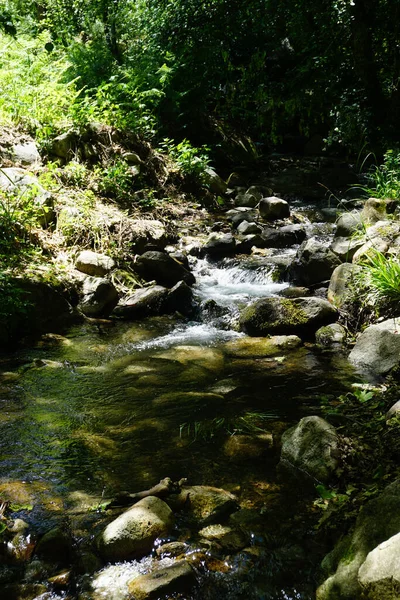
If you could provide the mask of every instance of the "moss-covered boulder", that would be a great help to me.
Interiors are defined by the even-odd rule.
[[[281,298],[267,298],[258,300],[242,311],[240,318],[241,329],[251,336],[283,335],[292,334],[304,338],[310,338],[322,326],[336,321],[338,317],[336,309],[326,300],[319,298],[297,298],[293,299]]]

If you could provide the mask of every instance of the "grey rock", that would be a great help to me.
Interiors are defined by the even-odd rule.
[[[337,310],[327,301],[319,298],[298,298],[290,299],[274,297],[258,300],[242,311],[240,318],[240,327],[250,336],[282,335],[291,334],[306,338],[312,336],[321,326],[329,324],[337,320],[338,316]]]
[[[400,400],[393,404],[392,406],[388,411],[386,414],[386,419],[388,420],[396,416],[400,416]]]
[[[389,248],[389,242],[382,238],[378,237],[374,237],[374,238],[366,242],[354,253],[352,261],[354,263],[361,263],[365,261],[369,256],[373,255],[377,252],[382,254],[386,254]]]
[[[180,494],[176,497],[170,496],[167,501],[173,507],[182,507],[200,527],[204,527],[210,524],[218,523],[237,510],[239,506],[236,496],[222,489],[208,486],[184,486]]]
[[[282,447],[279,467],[279,471],[301,480],[326,483],[330,480],[338,466],[337,454],[338,450],[338,438],[335,428],[318,416],[312,416],[301,419],[299,423],[285,432],[282,437]]]
[[[35,554],[43,560],[49,562],[68,564],[73,555],[73,548],[72,541],[67,532],[57,527],[45,533],[38,543],[35,549]]]
[[[230,552],[237,552],[246,547],[249,542],[248,536],[243,533],[240,529],[234,529],[227,525],[215,524],[213,525],[208,525],[199,531],[199,535],[202,539],[201,542],[214,542],[224,550]]]
[[[156,539],[166,535],[170,532],[174,521],[172,511],[164,501],[154,496],[150,496],[141,500],[110,523],[100,535],[98,539],[98,547],[102,556],[108,560],[115,561],[128,560],[135,557],[140,557],[150,552]]]
[[[203,252],[208,255],[212,257],[220,257],[227,256],[235,252],[236,241],[232,234],[229,233],[225,234],[215,232],[210,234],[203,248]]]
[[[181,281],[169,290],[166,302],[166,310],[171,313],[178,312],[185,316],[192,316],[194,309],[194,299],[192,290],[185,282]]]
[[[304,229],[301,225],[289,225],[277,229],[271,228],[264,228],[262,235],[264,242],[264,247],[269,248],[287,248],[293,246],[293,245],[302,243],[306,237],[306,233]]]
[[[330,247],[331,251],[339,257],[341,261],[346,262],[351,262],[355,254],[365,243],[364,238],[356,239],[358,238],[336,237]]]
[[[362,589],[365,600],[398,600],[400,597],[400,532],[380,544],[367,555],[366,559],[358,571],[358,579]]]
[[[308,288],[304,287],[292,287],[292,286],[284,289],[279,292],[279,296],[290,299],[302,297],[306,297],[310,295],[310,291]]]
[[[197,581],[192,567],[184,560],[180,560],[169,566],[159,569],[153,571],[148,574],[141,576],[135,579],[128,585],[129,597],[133,597],[137,600],[156,600],[168,594],[183,593],[188,593]]]
[[[223,179],[217,174],[215,170],[210,167],[206,167],[204,174],[204,180],[206,185],[211,192],[215,194],[222,195],[226,193],[227,189],[227,185]]]
[[[355,232],[359,232],[364,230],[365,225],[360,211],[353,211],[344,213],[338,218],[337,222],[337,226],[335,236],[338,237],[351,237]]]
[[[263,198],[260,202],[259,207],[259,211],[261,216],[264,220],[271,221],[286,218],[290,216],[290,210],[289,205],[286,201],[274,196],[272,196],[267,198]]]
[[[337,323],[334,323],[318,329],[315,335],[316,341],[320,346],[327,347],[334,347],[338,345],[343,345],[346,339],[346,331],[343,326]]]
[[[233,227],[237,227],[242,221],[255,222],[258,218],[258,211],[255,209],[251,209],[243,207],[238,208],[229,210],[226,214],[227,219],[231,222]]]
[[[24,165],[33,165],[37,164],[41,162],[41,158],[37,148],[36,143],[32,141],[22,144],[17,144],[12,147],[12,151],[14,160]]]
[[[87,276],[84,280],[82,288],[82,298],[78,306],[79,310],[85,315],[91,317],[101,317],[108,316],[117,304],[119,297],[116,289],[112,282],[105,278]]]
[[[143,288],[136,291],[131,295],[121,300],[112,313],[119,317],[127,319],[138,319],[150,316],[154,316],[164,314],[166,307],[169,291],[166,287],[154,285],[147,288]]]
[[[169,254],[157,251],[148,251],[138,257],[135,265],[135,269],[139,275],[148,281],[154,280],[159,284],[168,287],[172,287],[181,280],[190,285],[195,283],[195,278],[181,263],[171,257]]]
[[[115,267],[115,263],[113,259],[103,254],[101,254],[87,250],[80,252],[75,262],[75,268],[86,274],[97,277],[101,277],[107,274]]]
[[[62,159],[67,160],[73,158],[74,153],[76,149],[78,140],[77,135],[73,130],[69,130],[53,139],[50,146],[50,153]]]
[[[9,191],[19,193],[22,195],[28,193],[33,195],[33,201],[38,211],[38,224],[44,228],[55,221],[54,203],[52,195],[41,186],[37,178],[22,169],[13,167],[9,168],[2,168],[0,172],[0,190],[7,192]]]
[[[378,222],[387,218],[388,212],[393,212],[394,203],[392,200],[376,198],[369,198],[365,203],[363,208],[361,212],[361,216],[364,222],[368,224],[373,224]]]
[[[340,260],[326,245],[315,238],[310,238],[301,245],[296,255],[296,258],[289,269],[289,276],[295,284],[308,286],[324,281],[329,280],[335,268],[340,264]]]
[[[167,235],[165,226],[159,220],[145,219],[135,219],[129,221],[129,226],[128,224],[130,234],[132,251],[140,254],[150,247],[162,250],[167,243]]]
[[[261,233],[263,228],[254,222],[243,221],[238,225],[237,229],[237,233],[241,235],[247,235]]]
[[[387,374],[400,363],[400,318],[395,317],[368,327],[359,336],[349,356],[349,360],[353,365],[373,378],[383,376]]]
[[[360,266],[350,263],[343,263],[336,267],[332,274],[329,285],[327,297],[329,302],[331,302],[335,307],[339,308],[348,302],[352,300],[356,293],[356,279],[357,275],[360,271]]]

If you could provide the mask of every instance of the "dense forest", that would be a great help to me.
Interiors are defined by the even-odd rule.
[[[282,148],[300,152],[311,137],[320,135],[322,147],[331,152],[356,155],[372,151],[378,154],[389,145],[397,145],[400,120],[400,97],[398,87],[400,75],[400,6],[383,0],[301,2],[297,0],[203,1],[64,0],[28,2],[8,0],[0,5],[0,26],[7,34],[36,41],[27,50],[24,61],[46,61],[61,82],[70,83],[70,105],[64,111],[53,88],[54,113],[35,117],[20,113],[20,118],[31,119],[31,125],[56,128],[60,126],[58,111],[62,110],[77,124],[95,118],[113,125],[126,127],[152,138],[170,138],[176,143],[187,137],[193,145],[210,145],[217,148],[230,138],[260,149]],[[3,105],[8,101],[2,89]]]

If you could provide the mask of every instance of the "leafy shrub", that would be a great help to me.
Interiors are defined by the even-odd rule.
[[[400,199],[400,152],[397,150],[388,150],[384,156],[384,161],[382,165],[374,167],[369,177],[370,185],[363,190],[369,195],[380,198],[396,200]]]
[[[105,196],[114,198],[121,201],[126,199],[132,191],[133,175],[129,165],[123,159],[118,159],[104,167],[96,167],[94,172],[98,182],[97,184],[100,192]]]
[[[161,150],[167,153],[183,175],[194,179],[201,182],[204,178],[205,170],[210,162],[208,154],[209,149],[206,145],[199,148],[192,146],[189,140],[185,139],[176,145],[170,138],[165,138],[160,145]]]

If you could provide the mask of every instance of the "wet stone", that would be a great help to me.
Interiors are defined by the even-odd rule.
[[[155,600],[168,593],[187,592],[195,585],[196,581],[195,575],[191,566],[184,560],[182,560],[162,569],[157,569],[153,572],[139,577],[132,581],[128,586],[129,592],[137,600]]]

